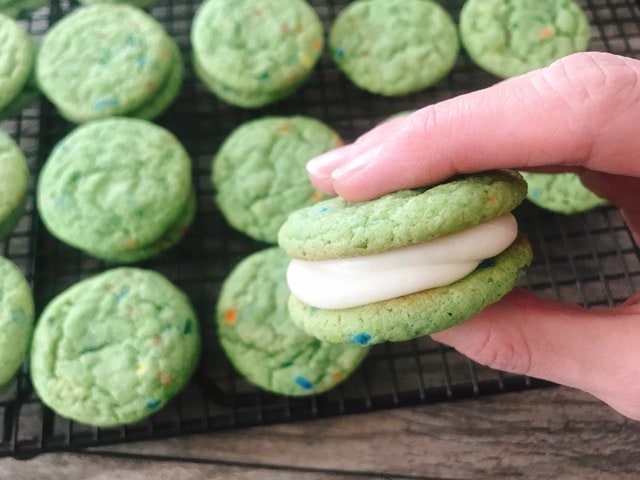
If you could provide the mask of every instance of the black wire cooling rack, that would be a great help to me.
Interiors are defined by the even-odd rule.
[[[336,70],[326,52],[307,84],[289,99],[257,111],[242,110],[221,103],[193,77],[190,61],[189,30],[198,3],[185,0],[159,0],[150,11],[180,44],[189,68],[182,92],[173,107],[157,121],[174,132],[184,143],[193,159],[199,210],[195,223],[181,244],[165,254],[140,266],[160,271],[187,292],[199,312],[205,343],[201,365],[191,384],[161,412],[140,423],[119,428],[97,429],[63,419],[42,405],[33,392],[26,364],[11,386],[0,394],[0,455],[25,458],[47,451],[75,450],[87,447],[256,425],[348,414],[491,394],[543,386],[543,382],[482,367],[427,338],[375,346],[361,368],[344,383],[327,394],[300,399],[270,395],[251,386],[238,375],[225,358],[216,341],[213,314],[218,291],[226,275],[244,256],[265,247],[230,228],[215,207],[210,179],[211,159],[222,141],[238,124],[258,116],[304,114],[323,120],[349,141],[392,114],[411,109],[496,83],[497,79],[473,66],[463,52],[454,70],[439,84],[419,94],[398,98],[375,97],[354,87]],[[616,209],[608,207],[569,217],[545,212],[525,202],[516,212],[521,228],[529,235],[536,257],[521,283],[545,296],[588,306],[618,304],[635,292],[640,278],[640,254]],[[38,311],[56,294],[73,283],[110,266],[56,242],[42,227],[31,200],[16,231],[0,245],[0,253],[20,265],[33,287]],[[640,58],[640,10],[633,0],[586,0],[581,2],[593,24],[590,48]],[[45,100],[16,117],[0,124],[18,142],[28,158],[34,179],[52,146],[71,128]],[[51,24],[78,6],[63,0],[26,16],[22,20],[34,37],[40,38]],[[311,2],[327,28],[348,0],[316,0]],[[440,1],[456,18],[463,0]]]

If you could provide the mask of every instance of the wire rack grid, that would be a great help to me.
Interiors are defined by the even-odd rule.
[[[218,345],[212,319],[218,292],[227,274],[243,257],[265,247],[230,228],[216,208],[210,177],[212,157],[225,137],[238,125],[257,116],[305,114],[327,122],[348,142],[389,116],[494,84],[497,79],[474,66],[462,51],[454,70],[437,85],[417,94],[396,98],[378,97],[357,89],[345,79],[325,53],[310,79],[298,92],[281,102],[256,111],[237,109],[219,101],[194,77],[190,62],[189,30],[198,3],[185,0],[159,0],[150,11],[179,43],[187,63],[187,75],[179,99],[157,122],[176,133],[192,156],[199,209],[196,221],[182,242],[170,251],[139,266],[162,272],[189,295],[200,316],[205,345],[201,364],[192,382],[165,409],[142,422],[117,428],[93,428],[64,419],[44,406],[33,392],[26,363],[11,385],[0,394],[0,456],[27,458],[45,451],[75,450],[94,446],[304,419],[318,418],[457,399],[546,386],[544,382],[483,367],[426,337],[409,341],[375,346],[359,370],[331,392],[306,398],[291,398],[268,394],[250,385],[235,372]],[[536,257],[521,283],[544,296],[586,306],[617,305],[635,292],[640,278],[640,253],[616,209],[607,206],[584,214],[569,216],[551,214],[525,202],[515,212],[522,229],[529,235]],[[31,196],[23,218],[13,234],[0,243],[0,252],[21,267],[33,287],[38,311],[55,295],[78,280],[111,267],[53,240],[39,221]],[[585,0],[581,2],[593,26],[590,48],[640,58],[640,10],[633,0]],[[34,180],[53,145],[74,126],[63,121],[48,102],[43,100],[0,126],[19,143],[29,161]],[[24,25],[35,38],[40,38],[54,22],[75,8],[78,4],[55,0],[51,5],[22,18]],[[312,0],[313,5],[327,29],[348,0]],[[440,1],[457,18],[463,0]]]

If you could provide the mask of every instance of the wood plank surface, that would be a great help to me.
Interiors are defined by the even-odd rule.
[[[0,460],[0,477],[26,480],[47,478],[120,479],[271,478],[275,479],[396,478],[455,479],[517,478],[640,479],[640,423],[627,420],[590,396],[567,388],[558,387],[358,415],[304,422],[253,428],[99,448],[84,454],[45,454],[28,461]]]

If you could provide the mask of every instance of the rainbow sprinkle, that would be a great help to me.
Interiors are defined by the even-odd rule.
[[[314,386],[312,382],[304,377],[300,376],[297,376],[294,380],[295,383],[301,388],[305,390],[312,390]]]
[[[362,332],[351,336],[349,340],[353,344],[364,346],[367,346],[371,341],[373,337],[370,334]]]

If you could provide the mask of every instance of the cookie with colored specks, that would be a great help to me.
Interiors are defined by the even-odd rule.
[[[532,260],[532,250],[526,238],[518,233],[516,219],[509,213],[526,198],[526,183],[516,172],[496,171],[457,177],[440,184],[421,189],[398,191],[370,201],[353,203],[339,198],[330,199],[292,213],[279,232],[279,244],[292,258],[287,275],[291,294],[288,306],[291,318],[300,328],[323,341],[367,345],[388,341],[401,341],[440,331],[466,320],[513,289],[522,273]]]
[[[368,352],[368,348],[324,343],[300,330],[291,322],[287,309],[287,300],[289,293],[285,279],[288,257],[280,248],[273,247],[250,255],[238,264],[224,282],[217,305],[217,327],[219,339],[225,352],[238,371],[252,383],[263,389],[283,395],[298,396],[321,393],[332,388],[345,379],[357,368]]]
[[[516,76],[538,68],[545,67],[561,57],[587,49],[590,38],[590,26],[587,16],[574,0],[468,0],[463,6],[460,16],[460,32],[462,44],[472,60],[483,69],[501,78]]]
[[[27,162],[23,153],[13,140],[6,134],[0,131],[0,239],[6,236],[16,225],[22,215],[28,191],[29,173]]]
[[[54,104],[62,116],[71,121],[77,123],[114,116],[123,116],[152,119],[161,114],[173,101],[181,88],[184,70],[181,54],[176,43],[156,20],[139,8],[121,4],[97,4],[78,9],[60,20],[48,31],[43,40],[36,60],[36,79],[45,96]]]
[[[34,323],[34,302],[31,289],[22,272],[8,258],[0,257],[0,387],[6,385],[15,375],[25,359],[31,340]]]
[[[543,173],[521,172],[528,185],[528,192],[527,199],[539,207],[557,213],[569,215],[588,211],[607,204],[607,201],[599,197],[583,185],[578,175],[571,173]]]
[[[457,28],[448,12],[438,4],[429,0],[359,0],[352,3],[339,14],[331,28],[329,36],[329,45],[332,57],[338,67],[356,86],[373,93],[388,96],[404,95],[423,90],[440,80],[454,67],[459,51]]]
[[[191,31],[195,71],[204,84],[221,99],[234,105],[246,108],[257,108],[279,100],[291,94],[303,84],[317,63],[324,46],[323,27],[315,11],[305,0],[236,0],[232,2],[225,0],[207,0],[201,4],[195,16]]]
[[[38,91],[34,84],[34,74],[36,47],[33,40],[16,21],[0,12],[0,119],[8,118],[33,102],[38,95]]]
[[[187,384],[197,365],[201,344],[198,319],[187,296],[160,274],[147,270],[132,268],[117,268],[78,282],[52,299],[41,313],[34,334],[30,357],[31,375],[34,387],[41,400],[60,415],[89,425],[112,426],[136,422],[159,410]]]
[[[216,192],[216,201],[221,211],[231,225],[255,239],[273,243],[277,242],[277,232],[289,214],[295,210],[315,203],[324,198],[309,182],[305,166],[308,160],[319,154],[341,145],[342,141],[335,131],[321,122],[312,118],[300,116],[286,117],[265,117],[242,124],[229,135],[214,158],[212,169],[212,179]]]
[[[164,251],[178,242],[195,216],[196,204],[191,182],[191,161],[188,154],[177,138],[165,129],[144,120],[127,118],[111,118],[86,123],[76,128],[57,144],[42,168],[36,189],[37,208],[46,227],[58,239],[93,256],[114,262],[127,263],[143,260]]]

